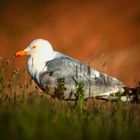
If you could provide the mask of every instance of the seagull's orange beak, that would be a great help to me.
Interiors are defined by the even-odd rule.
[[[17,57],[23,56],[28,54],[28,51],[22,50],[24,51],[20,51],[15,54],[16,58]]]

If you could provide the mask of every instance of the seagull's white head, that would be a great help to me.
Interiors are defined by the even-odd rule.
[[[18,57],[22,56],[27,55],[30,57],[34,57],[33,58],[37,57],[41,59],[41,58],[43,59],[47,58],[45,59],[51,59],[51,58],[54,53],[53,49],[50,43],[49,42],[49,41],[41,39],[37,39],[35,40],[34,40],[30,43],[28,47],[22,51],[17,52],[15,56]]]
[[[22,51],[17,52],[15,56],[18,57],[26,55],[30,56],[29,57],[29,58],[27,62],[27,68],[29,73],[34,80],[35,78],[35,80],[38,84],[40,83],[39,78],[39,76],[40,72],[47,71],[47,69],[46,62],[54,59],[56,54],[56,52],[54,52],[52,47],[50,43],[46,40],[40,39],[35,39],[37,40],[33,40],[29,45],[29,46]]]

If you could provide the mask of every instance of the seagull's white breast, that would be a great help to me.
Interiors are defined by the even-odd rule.
[[[53,53],[48,55],[46,54],[42,55],[38,55],[30,56],[28,60],[27,65],[28,71],[31,76],[34,80],[38,80],[36,81],[39,85],[40,83],[40,79],[39,77],[40,73],[45,72],[43,71],[47,71],[47,64],[46,66],[47,61],[53,60],[55,57],[57,53],[58,52],[53,52]]]
[[[39,74],[44,71],[47,71],[46,61],[44,60],[40,60],[35,57],[30,57],[28,60],[27,65],[28,71],[32,78],[37,80],[38,83],[40,83],[39,78]]]

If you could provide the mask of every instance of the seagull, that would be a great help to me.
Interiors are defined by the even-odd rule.
[[[52,96],[60,99],[69,100],[77,100],[80,96],[80,90],[85,100],[86,99],[89,98],[96,98],[108,100],[116,100],[120,99],[123,102],[130,102],[134,99],[134,95],[127,96],[126,92],[132,94],[132,90],[127,88],[126,87],[121,81],[114,77],[108,75],[102,72],[100,72],[92,68],[88,65],[64,54],[53,50],[52,46],[49,41],[42,39],[35,39],[22,51],[17,52],[15,55],[17,57],[28,55],[27,68],[28,72],[31,77],[40,88],[46,93]]]

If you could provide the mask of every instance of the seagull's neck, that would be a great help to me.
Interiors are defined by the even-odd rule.
[[[39,76],[41,72],[47,71],[47,69],[46,62],[47,62],[54,59],[57,53],[58,52],[53,52],[52,54],[46,55],[42,56],[44,55],[38,55],[30,56],[28,60],[27,65],[28,71],[30,75],[38,84],[40,83]]]

